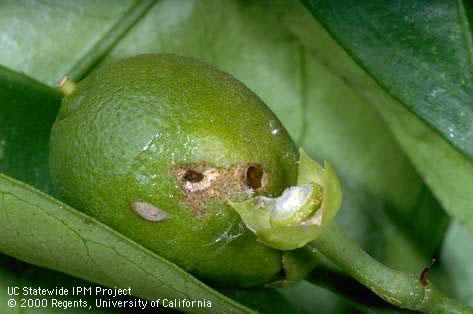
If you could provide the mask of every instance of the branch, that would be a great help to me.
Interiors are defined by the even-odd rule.
[[[346,273],[367,287],[384,300],[399,307],[407,309],[421,311],[427,313],[458,313],[473,314],[473,308],[445,296],[435,289],[429,281],[422,283],[418,275],[400,272],[392,269],[380,263],[367,254],[333,222],[318,238],[309,244],[332,261]]]

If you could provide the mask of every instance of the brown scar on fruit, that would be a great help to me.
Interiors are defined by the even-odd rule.
[[[151,204],[143,201],[136,201],[131,204],[131,206],[135,213],[136,213],[140,216],[146,220],[154,222],[158,222],[163,220],[167,218],[168,214],[164,211],[163,210],[158,208]]]
[[[238,164],[228,168],[216,167],[204,162],[203,163],[185,164],[177,165],[172,168],[171,172],[176,179],[178,186],[184,194],[184,198],[183,203],[191,206],[194,217],[204,214],[201,209],[205,202],[211,200],[215,200],[222,201],[229,200],[236,194],[244,194],[251,195],[255,193],[261,193],[266,190],[268,182],[268,176],[262,165],[255,163]]]

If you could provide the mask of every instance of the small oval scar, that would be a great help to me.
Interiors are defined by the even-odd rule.
[[[146,220],[154,222],[158,222],[164,220],[168,217],[168,214],[164,211],[163,210],[158,208],[153,205],[143,201],[136,201],[131,204],[133,211]]]

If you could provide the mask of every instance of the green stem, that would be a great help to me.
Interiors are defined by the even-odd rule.
[[[427,313],[462,313],[473,314],[473,308],[466,306],[455,300],[448,298],[435,289],[429,281],[424,286],[417,275],[400,272],[392,269],[380,263],[367,254],[334,223],[314,241],[309,244],[332,261],[346,273],[367,287],[383,299],[392,304],[402,308],[420,311]]]

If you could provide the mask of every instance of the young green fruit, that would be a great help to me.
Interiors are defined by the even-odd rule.
[[[231,286],[251,286],[277,279],[281,269],[281,252],[257,242],[253,234],[247,230],[236,212],[228,205],[229,201],[243,200],[255,195],[277,196],[287,187],[296,183],[298,153],[294,144],[278,119],[254,93],[231,76],[209,65],[190,58],[167,54],[155,55],[150,54],[133,57],[102,67],[77,85],[73,92],[64,98],[57,120],[53,127],[50,142],[50,169],[57,192],[68,202],[201,278],[216,284]]]

